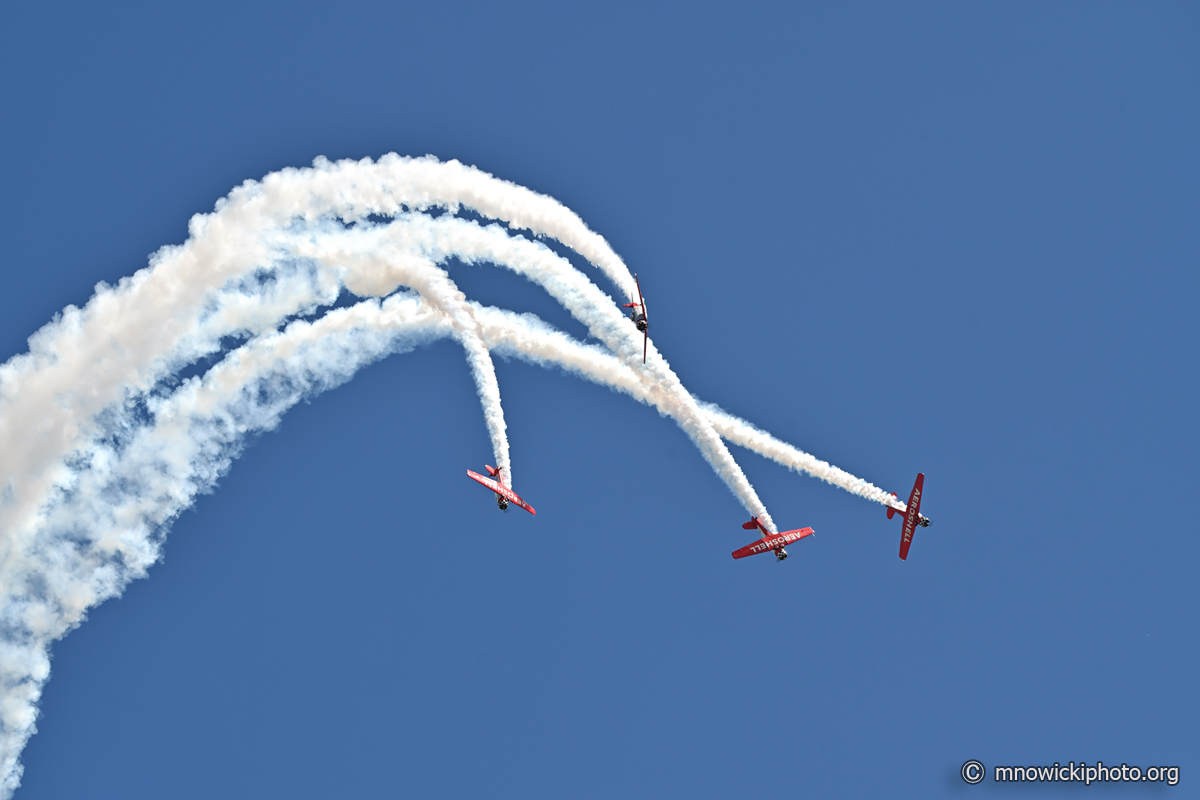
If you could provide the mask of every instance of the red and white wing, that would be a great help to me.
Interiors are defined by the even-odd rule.
[[[906,560],[915,528],[920,518],[919,511],[923,486],[924,473],[919,473],[910,496],[904,515],[904,522],[900,547],[899,556],[902,560]]]
[[[815,533],[815,531],[811,528],[804,528],[786,532],[782,534],[789,543],[797,541]]]
[[[496,481],[478,474],[468,469],[467,471],[468,476],[479,483],[487,487],[497,493],[503,493],[504,489]]]
[[[517,495],[509,489],[505,488],[503,492],[504,496],[511,502],[522,508],[532,514],[536,515],[534,508],[524,501]]]
[[[734,560],[757,554],[772,551],[777,547],[784,546],[813,534],[813,529],[809,528],[797,529],[776,534],[770,534],[756,517],[743,524],[743,528],[748,530],[759,529],[763,534],[763,538],[747,545],[731,553]]]
[[[640,308],[646,328],[643,332],[644,337],[643,342],[643,363],[646,362],[648,343],[648,329],[649,325],[648,318],[648,313],[644,298],[641,291],[639,282],[635,273],[635,282],[638,287]]]
[[[467,471],[468,476],[479,483],[487,487],[496,493],[504,497],[510,502],[528,511],[532,514],[536,515],[535,509],[524,501],[510,489],[496,481],[478,474],[468,469]]]
[[[732,558],[738,559],[757,554],[773,551],[774,547],[777,543],[769,539],[761,539],[732,552]]]

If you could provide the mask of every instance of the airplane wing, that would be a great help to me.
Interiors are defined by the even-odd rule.
[[[809,528],[797,529],[776,534],[769,534],[756,517],[743,524],[743,528],[748,530],[757,529],[763,532],[763,538],[749,544],[731,553],[734,560],[765,552],[771,552],[777,547],[789,544],[813,534],[813,529]]]
[[[767,552],[772,552],[774,548],[774,544],[769,540],[765,539],[761,539],[732,552],[732,558],[738,559],[757,554]]]
[[[496,493],[504,497],[510,502],[528,511],[532,514],[536,515],[534,508],[525,502],[508,487],[502,485],[496,481],[467,469],[468,476],[479,483],[487,487]]]
[[[919,473],[911,493],[905,512],[901,512],[904,517],[904,525],[902,531],[902,537],[900,545],[899,556],[902,560],[906,560],[915,528],[920,518],[919,511],[924,477],[923,473]]]
[[[517,495],[509,489],[505,489],[502,493],[509,501],[522,508],[532,514],[536,515],[536,512],[534,508],[524,501]]]
[[[483,476],[470,470],[467,470],[468,476],[497,493],[503,493],[505,487],[502,487],[495,481],[489,478]]]
[[[648,330],[649,324],[647,307],[643,296],[640,289],[640,281],[638,284],[639,295],[639,299],[641,303],[641,311],[643,315],[646,326],[646,328],[643,332],[643,363],[646,363],[648,340]],[[635,273],[635,282],[637,282],[637,278]]]

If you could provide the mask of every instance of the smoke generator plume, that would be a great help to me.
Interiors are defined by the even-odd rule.
[[[618,255],[576,215],[553,199],[456,162],[389,155],[375,161],[316,161],[310,169],[286,169],[240,186],[190,223],[187,242],[155,252],[148,267],[112,286],[101,284],[84,308],[69,306],[29,339],[29,351],[0,365],[0,581],[4,618],[0,642],[0,798],[10,797],[21,779],[20,752],[35,729],[38,701],[49,674],[49,645],[83,621],[89,608],[115,596],[159,559],[169,525],[200,493],[211,491],[252,434],[273,429],[291,405],[348,381],[362,366],[438,339],[451,338],[461,343],[476,386],[497,465],[512,486],[512,460],[492,352],[559,367],[634,397],[676,421],[744,507],[775,532],[769,514],[725,444],[725,439],[874,501],[903,508],[890,495],[692,396],[652,344],[644,367],[641,336],[608,295],[538,238],[552,238],[584,257],[624,296],[634,293],[633,277]],[[451,260],[504,267],[538,284],[586,327],[601,346],[581,343],[537,319],[471,303],[442,267]],[[345,290],[363,299],[354,306],[328,309]],[[178,377],[215,356],[216,363],[191,378]],[[456,215],[464,207],[486,223]]]

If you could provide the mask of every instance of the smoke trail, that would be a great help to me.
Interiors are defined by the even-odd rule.
[[[567,261],[544,245],[509,235],[496,225],[482,226],[469,220],[443,216],[435,219],[424,215],[403,214],[387,226],[361,226],[352,231],[335,234],[340,256],[355,250],[400,258],[403,253],[416,253],[438,263],[454,257],[468,263],[493,263],[514,270],[539,284],[623,362],[642,371],[647,384],[655,394],[655,405],[667,412],[693,440],[704,457],[749,512],[759,517],[771,531],[775,531],[774,523],[749,482],[708,419],[651,342],[648,363],[641,365],[641,336],[609,298]],[[298,251],[307,257],[320,257],[323,248],[332,248],[325,233]],[[400,278],[387,279],[386,274],[370,285],[359,290],[386,293]]]
[[[325,294],[320,302],[281,294],[270,308],[259,306],[253,293],[247,293],[249,302],[215,305],[214,295],[231,283],[250,281],[264,270],[271,281],[286,266],[304,273],[305,264],[287,260],[298,238],[341,224],[362,224],[374,215],[393,217],[412,210],[465,207],[538,236],[553,236],[600,268],[624,295],[634,291],[628,270],[603,239],[556,201],[454,161],[442,163],[431,157],[412,159],[389,154],[377,162],[316,160],[312,169],[286,169],[240,186],[216,204],[216,211],[191,218],[188,242],[163,248],[151,259],[151,265],[113,287],[101,285],[84,309],[70,307],[30,339],[30,351],[0,366],[0,500],[1,562],[13,547],[26,547],[37,528],[37,508],[65,477],[58,464],[93,430],[95,418],[105,409],[147,392],[177,370],[219,349],[222,336],[252,336],[274,327],[284,315],[308,313],[337,294],[337,274],[311,269],[307,275]],[[664,391],[674,394],[681,424],[748,509],[767,516],[738,467],[665,362],[654,363]],[[635,337],[626,330],[623,356],[632,364]]]
[[[565,235],[578,250],[603,263],[603,241],[557,202],[453,161],[443,165],[433,158],[407,159],[390,154],[374,164],[369,160],[332,164],[321,158],[308,170],[287,169],[244,184],[218,203],[214,213],[192,218],[186,244],[162,249],[151,259],[151,266],[111,287],[101,285],[85,309],[69,308],[30,339],[30,352],[0,366],[0,472],[0,529],[10,536],[0,544],[0,560],[13,544],[26,544],[36,527],[36,509],[62,476],[57,464],[85,438],[95,417],[104,409],[149,390],[167,375],[217,349],[222,336],[237,332],[248,337],[272,328],[283,315],[307,312],[321,303],[302,304],[284,294],[272,308],[250,302],[213,308],[213,294],[231,282],[244,281],[258,269],[277,272],[286,258],[289,241],[331,221],[358,222],[373,214],[394,215],[407,208],[467,206],[540,235]],[[337,294],[337,274],[310,274],[325,289],[324,303]]]
[[[458,325],[471,324],[488,347],[541,365],[555,364],[654,405],[656,393],[641,370],[631,369],[603,349],[578,342],[531,315],[520,316],[470,303],[470,314],[446,314],[444,301],[402,294],[329,312],[315,323],[299,321],[249,340],[200,378],[189,379],[171,393],[148,398],[143,411],[150,419],[138,420],[139,408],[127,406],[105,427],[134,431],[122,440],[108,438],[91,442],[89,463],[77,465],[75,486],[46,516],[43,546],[55,569],[83,578],[70,587],[70,604],[62,596],[25,596],[23,615],[57,623],[41,629],[27,628],[19,641],[6,635],[6,663],[18,655],[27,662],[27,679],[5,697],[31,711],[48,670],[45,644],[79,622],[88,607],[120,592],[127,580],[141,576],[158,557],[166,527],[200,492],[209,491],[240,450],[247,435],[275,427],[284,411],[302,398],[341,384],[364,364],[438,337],[459,336]],[[730,439],[772,457],[812,458],[706,403],[705,413],[719,418]],[[433,294],[457,291],[438,269],[418,263],[407,267],[406,278]],[[14,758],[33,727],[29,713],[25,730],[6,731],[6,787],[11,791],[20,775]],[[379,264],[354,263],[355,253],[342,253],[345,268],[360,275],[378,274]]]
[[[700,406],[707,414],[715,429],[726,439],[775,461],[797,472],[813,476],[863,498],[904,511],[907,505],[876,486],[841,469],[800,450],[778,439],[750,423],[725,411],[714,404],[701,402]]]
[[[555,365],[597,383],[627,394],[643,403],[655,405],[653,394],[647,389],[640,370],[629,368],[603,349],[582,343],[531,314],[518,315],[496,308],[477,306],[475,313],[488,346],[502,355],[515,357],[542,366]],[[792,446],[714,404],[697,400],[697,405],[724,439],[757,453],[797,472],[815,477],[866,499],[905,511],[905,503],[870,483]]]
[[[545,246],[492,225],[419,213],[438,206],[454,213],[461,206],[537,236],[553,236],[600,268],[624,295],[634,288],[627,268],[605,242],[558,202],[459,163],[386,156],[377,162],[315,162],[313,169],[286,170],[243,184],[217,203],[214,213],[193,216],[185,244],[160,249],[146,268],[112,286],[100,284],[86,307],[69,307],[29,339],[30,351],[0,365],[0,583],[3,593],[0,656],[0,794],[10,793],[20,780],[19,752],[33,729],[37,701],[48,672],[48,645],[80,622],[89,607],[116,593],[157,558],[166,528],[176,513],[216,480],[249,433],[269,429],[296,399],[347,380],[357,366],[405,344],[353,326],[359,337],[341,354],[305,344],[310,372],[267,373],[255,393],[243,394],[238,371],[288,323],[287,331],[322,331],[348,313],[332,312],[316,324],[296,320],[336,301],[343,286],[363,295],[381,296],[410,283],[421,292],[429,319],[411,331],[456,336],[465,346],[499,464],[510,463],[494,368],[474,311],[436,264],[453,258],[499,263],[537,280],[628,367],[638,363],[639,337],[607,295]],[[765,509],[705,414],[651,344],[650,361],[640,377],[656,407],[675,418],[742,503],[774,530]],[[247,342],[203,378],[177,383],[179,371],[225,349],[230,340]],[[391,298],[378,308],[396,310]],[[387,258],[369,256],[378,247]]]
[[[164,432],[170,430],[171,410],[155,393],[128,393],[124,402],[97,415],[89,436],[76,441],[74,453],[55,480],[53,493],[29,526],[37,536],[5,529],[5,549],[0,571],[5,597],[3,643],[0,647],[0,684],[4,691],[0,719],[0,794],[14,789],[21,774],[15,758],[33,730],[34,706],[48,672],[47,644],[80,622],[88,607],[114,595],[158,558],[161,533],[182,507],[190,503],[197,490],[182,476],[190,466],[202,477],[197,486],[210,485],[236,452],[236,446],[248,431],[268,429],[280,412],[314,389],[314,379],[304,376],[292,382],[281,378],[271,396],[279,395],[280,410],[270,415],[267,423],[227,425],[228,437],[212,435],[202,440],[222,452],[218,458],[201,446],[185,447],[180,436],[164,438],[173,445],[157,450],[158,463],[122,473],[119,481],[97,482],[114,460],[114,445],[124,451],[128,446],[120,432],[140,430],[143,415]],[[246,305],[258,300],[257,329],[293,311],[332,301],[338,292],[327,276],[340,273],[352,282],[368,281],[379,265],[369,260],[340,265],[337,271],[322,270],[318,262],[293,257],[274,267],[268,281],[259,276],[233,282],[214,294],[196,326],[212,347],[231,330],[246,329]],[[470,319],[471,310],[444,271],[412,255],[388,268],[427,297],[431,309],[444,317],[446,330],[463,343],[481,396],[498,463],[513,480],[495,371],[490,354]],[[363,358],[344,357],[320,374],[321,389],[349,379]],[[212,373],[217,386],[237,372],[227,361]],[[134,480],[145,470],[157,479]],[[133,492],[116,507],[114,496]],[[136,440],[141,447],[162,437]],[[121,463],[142,464],[136,458]]]
[[[341,269],[343,283],[358,296],[387,295],[400,285],[416,290],[433,308],[448,318],[455,335],[463,346],[479,395],[497,466],[502,469],[509,487],[514,486],[509,445],[497,377],[489,349],[483,341],[471,306],[444,270],[410,250],[381,250],[351,246],[353,242],[362,240],[361,234],[343,232],[338,234],[317,236],[312,242],[297,248],[306,256]],[[404,227],[412,221],[408,219],[396,223],[397,228]]]
[[[316,322],[295,321],[282,332],[268,332],[234,351],[202,377],[186,380],[173,392],[111,410],[104,426],[78,451],[87,455],[72,465],[73,481],[43,513],[36,550],[26,554],[22,573],[4,572],[5,601],[0,669],[4,689],[0,738],[0,794],[7,796],[18,786],[22,770],[16,759],[34,728],[35,706],[49,672],[48,644],[80,623],[89,607],[119,594],[128,581],[143,576],[159,556],[167,527],[199,494],[210,490],[240,451],[248,435],[274,428],[284,411],[302,399],[347,381],[358,368],[382,357],[452,333],[446,319],[412,297],[398,295],[382,304],[374,300],[332,311]]]

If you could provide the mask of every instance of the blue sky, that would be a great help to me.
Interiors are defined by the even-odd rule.
[[[903,495],[923,470],[931,527],[918,532],[907,563],[896,558],[901,527],[878,506],[734,449],[780,526],[816,528],[783,566],[766,557],[732,562],[747,516],[673,422],[609,390],[513,361],[497,364],[521,490],[539,515],[503,514],[462,472],[491,460],[487,436],[461,348],[448,341],[385,361],[288,414],[279,430],[262,436],[170,532],[163,562],[58,644],[18,797],[722,797],[1039,795],[1038,787],[965,786],[959,766],[1094,761],[1181,765],[1180,794],[1200,770],[1200,579],[1200,466],[1200,12],[1193,3],[622,5],[462,4],[5,4],[0,7],[0,361],[26,350],[25,339],[65,306],[140,268],[160,245],[184,241],[187,221],[245,179],[314,159],[429,153],[462,161],[560,199],[607,239],[641,277],[654,315],[653,339],[689,389],[808,451]],[[458,266],[451,275],[469,296],[582,331],[537,288],[508,273]],[[1090,786],[1097,797],[1131,788]]]

